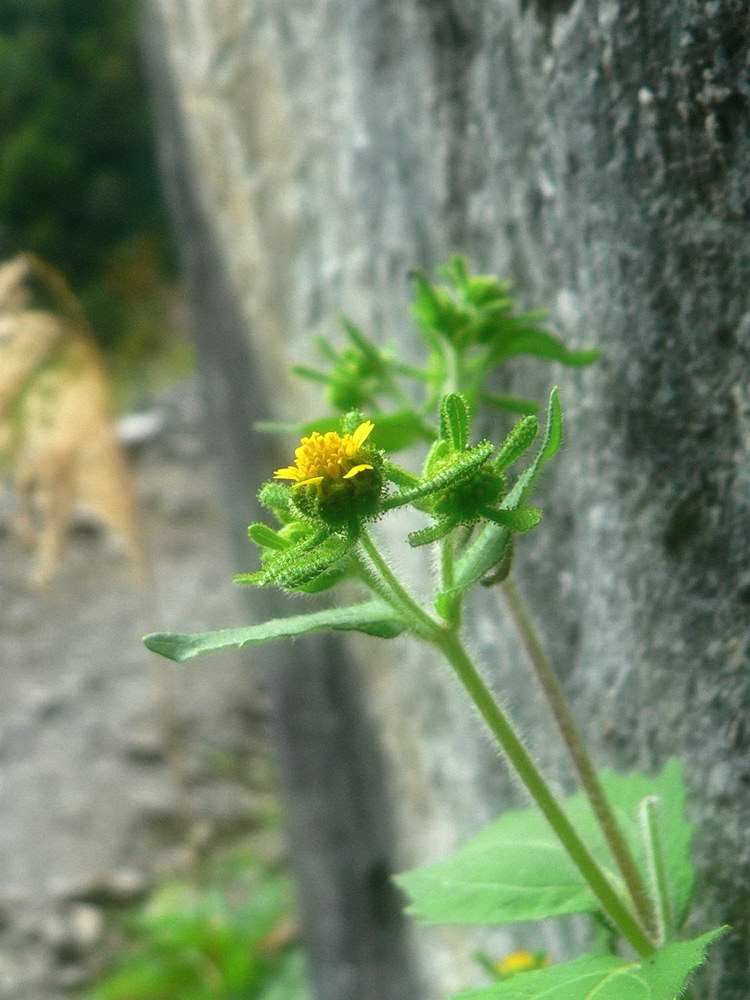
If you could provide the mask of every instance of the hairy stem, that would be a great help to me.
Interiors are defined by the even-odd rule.
[[[534,801],[552,827],[563,846],[618,930],[640,956],[644,957],[653,953],[654,947],[639,922],[621,900],[568,818],[503,710],[497,703],[459,639],[454,633],[443,630],[434,640],[450,663]]]
[[[668,883],[663,842],[660,824],[659,799],[651,795],[641,802],[641,816],[644,828],[647,849],[648,865],[653,885],[654,896],[657,902],[658,918],[658,942],[662,944],[671,939],[674,929],[674,923],[668,888]]]
[[[406,590],[394,574],[367,531],[363,529],[359,539],[371,565],[360,559],[360,565],[364,578],[371,588],[403,615],[413,631],[425,639],[433,641],[436,634],[441,631],[441,627]]]
[[[511,580],[506,580],[503,589],[509,609],[520,635],[536,676],[548,701],[583,788],[641,920],[652,936],[657,934],[657,921],[649,894],[631,851],[621,831],[584,743],[583,739],[527,607],[519,592]]]

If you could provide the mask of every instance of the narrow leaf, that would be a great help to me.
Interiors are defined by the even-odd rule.
[[[539,409],[539,404],[532,400],[524,398],[492,394],[482,392],[480,395],[480,401],[489,406],[507,411],[530,415],[535,415]]]
[[[376,369],[382,369],[385,365],[379,349],[376,344],[369,339],[354,323],[345,316],[341,315],[339,320],[347,336],[352,343],[371,364]]]
[[[471,476],[480,466],[486,462],[492,453],[494,447],[488,442],[484,442],[454,457],[436,474],[424,480],[417,486],[386,498],[381,509],[387,511],[431,495],[447,488]]]
[[[296,365],[292,367],[293,373],[300,377],[323,384],[327,384],[330,380],[331,376],[326,373],[305,365]]]
[[[538,422],[536,416],[530,415],[519,421],[512,429],[505,439],[493,464],[500,471],[505,470],[526,452],[535,439],[538,432]]]
[[[407,536],[407,540],[410,546],[417,547],[437,541],[447,535],[455,525],[450,521],[444,520],[417,531],[412,532]]]
[[[704,962],[706,949],[726,928],[719,928],[690,941],[665,945],[648,958],[629,962],[618,956],[584,956],[574,961],[514,976],[509,980],[481,989],[464,990],[449,1000],[676,1000],[694,970]]]
[[[440,411],[441,435],[449,444],[452,450],[461,452],[468,446],[470,420],[468,407],[464,398],[459,393],[450,393],[443,398]]]
[[[253,523],[247,529],[249,538],[261,547],[281,551],[287,549],[290,545],[290,541],[282,536],[276,531],[263,523]]]
[[[509,531],[507,527],[491,524],[482,530],[456,563],[454,590],[463,590],[478,582],[494,568],[505,556],[509,540]],[[562,418],[558,395],[560,391],[555,387],[550,394],[544,438],[534,462],[519,478],[502,503],[502,509],[511,510],[519,508],[529,493],[544,466],[556,452],[562,440]]]
[[[514,531],[521,532],[529,531],[539,524],[542,517],[540,509],[533,507],[526,507],[515,510],[507,510],[487,508],[482,511],[483,516],[496,524],[506,526]]]
[[[600,355],[599,350],[569,351],[558,338],[536,327],[523,327],[510,334],[492,353],[493,365],[512,356],[527,354],[560,362],[569,366],[582,366],[590,364],[598,359]]]
[[[298,636],[326,629],[359,631],[371,635],[387,638],[395,637],[405,630],[406,626],[389,606],[378,600],[342,608],[334,608],[312,613],[277,619],[261,624],[232,629],[194,634],[166,633],[157,633],[146,636],[143,641],[147,648],[173,660],[181,662],[202,653],[228,648],[241,648],[245,645]]]

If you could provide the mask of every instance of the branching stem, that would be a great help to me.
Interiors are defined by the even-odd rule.
[[[434,640],[450,663],[534,801],[550,824],[570,857],[619,931],[641,958],[653,953],[654,947],[639,922],[620,898],[566,815],[502,708],[497,703],[459,639],[454,633],[443,630],[441,635]]]
[[[433,619],[405,589],[393,573],[368,533],[364,530],[359,539],[368,560],[359,560],[366,582],[404,616],[415,634],[438,647],[450,664],[532,798],[553,829],[561,843],[611,920],[638,955],[644,957],[653,953],[654,947],[638,919],[624,903],[575,829],[532,758],[511,722],[488,688],[461,642],[454,628],[442,625]]]

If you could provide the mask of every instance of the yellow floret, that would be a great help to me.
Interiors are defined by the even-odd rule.
[[[295,465],[277,470],[274,474],[275,478],[294,480],[294,488],[307,485],[320,484],[327,480],[351,479],[363,471],[374,468],[371,464],[358,461],[360,449],[374,428],[372,421],[365,421],[351,434],[340,435],[336,432],[331,431],[324,434],[315,431],[308,437],[303,437],[299,446],[295,451]]]

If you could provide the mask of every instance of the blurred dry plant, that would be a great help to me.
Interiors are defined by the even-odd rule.
[[[22,542],[34,551],[37,559],[32,578],[36,585],[44,586],[59,568],[74,510],[79,504],[122,542],[138,576],[144,578],[144,562],[133,485],[115,430],[108,377],[81,307],[62,276],[37,256],[23,252],[0,266],[0,469],[13,477],[18,508],[14,526]]]

